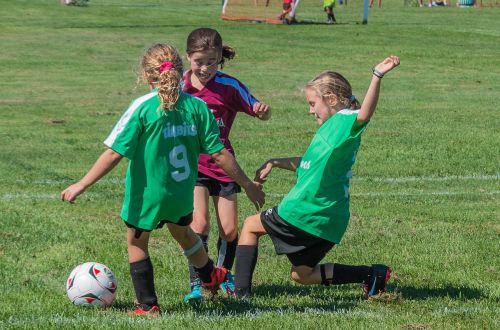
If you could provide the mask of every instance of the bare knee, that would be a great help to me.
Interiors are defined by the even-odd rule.
[[[292,280],[297,283],[307,285],[313,283],[311,282],[311,278],[314,269],[310,268],[311,267],[301,266],[297,267],[293,266],[290,275]]]
[[[208,234],[210,230],[210,227],[209,214],[204,214],[206,213],[194,211],[193,214],[193,221],[190,225],[194,232],[198,234]]]
[[[295,271],[291,271],[291,279],[295,282],[302,284],[302,279],[299,273]]]
[[[234,241],[237,237],[237,229],[236,225],[227,225],[224,227],[219,229],[219,234],[220,238],[226,241],[230,242]]]

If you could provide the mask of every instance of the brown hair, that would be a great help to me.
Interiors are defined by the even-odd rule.
[[[352,89],[350,84],[345,77],[344,77],[339,73],[331,71],[325,71],[316,76],[316,77],[307,83],[306,88],[309,88],[315,91],[317,95],[324,100],[330,96],[335,95],[342,106],[346,108],[355,109],[359,108],[360,105],[356,98],[352,94]]]
[[[216,50],[218,54],[220,54],[221,59],[219,63],[222,68],[225,61],[225,59],[230,60],[234,58],[235,54],[235,50],[231,47],[227,45],[223,45],[221,36],[216,30],[209,28],[199,28],[192,31],[189,35],[187,39],[187,43],[186,50],[187,54],[190,55],[196,52],[201,52],[206,51],[212,49]]]
[[[147,49],[140,62],[139,79],[158,89],[158,95],[160,99],[162,108],[166,110],[172,110],[179,97],[181,90],[181,82],[183,71],[182,59],[177,51],[173,46],[166,44],[156,44]],[[169,69],[166,69],[162,72],[160,72],[160,66],[166,62],[171,62],[173,66]]]

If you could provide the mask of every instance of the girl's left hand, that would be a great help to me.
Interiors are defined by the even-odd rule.
[[[394,68],[398,66],[400,63],[400,58],[397,56],[390,55],[392,56],[387,57],[384,61],[375,66],[375,69],[381,73],[384,74],[390,71]]]
[[[258,118],[265,116],[268,112],[270,108],[267,104],[259,102],[257,102],[253,104],[253,111],[256,115]]]

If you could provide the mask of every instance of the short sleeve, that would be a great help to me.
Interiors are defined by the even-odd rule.
[[[365,122],[359,123],[355,119],[351,128],[351,129],[350,133],[351,137],[355,138],[362,134],[366,128],[369,122]]]
[[[234,86],[233,103],[234,101],[233,109],[235,109],[239,112],[243,112],[249,115],[254,117],[256,116],[253,110],[253,105],[259,101],[252,95],[247,87],[242,83],[237,80]]]
[[[130,159],[134,156],[139,141],[139,137],[143,129],[139,116],[140,112],[137,107],[133,108],[133,103],[122,116],[115,126],[112,131],[104,142],[105,145],[121,155]]]

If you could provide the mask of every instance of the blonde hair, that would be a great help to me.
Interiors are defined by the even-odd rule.
[[[316,76],[316,77],[307,83],[306,88],[309,88],[315,91],[318,96],[324,101],[333,95],[337,98],[339,103],[345,108],[356,109],[360,107],[360,104],[352,94],[352,89],[350,84],[345,77],[344,77],[339,73],[331,71],[325,71]]]
[[[158,95],[160,99],[162,109],[168,110],[172,110],[179,97],[181,90],[181,83],[183,71],[183,65],[181,57],[175,47],[167,44],[156,44],[147,49],[140,62],[139,79],[158,89]],[[172,62],[172,67],[160,72],[160,67],[166,62]]]

